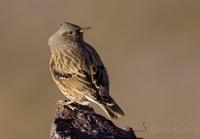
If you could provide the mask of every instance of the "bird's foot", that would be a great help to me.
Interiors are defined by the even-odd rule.
[[[77,108],[71,105],[71,104],[75,102],[76,101],[71,100],[69,101],[63,100],[59,100],[58,99],[57,104],[59,107],[66,106],[70,108],[70,109],[74,111],[74,110],[78,109]]]

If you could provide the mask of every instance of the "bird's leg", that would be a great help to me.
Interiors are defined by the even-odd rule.
[[[71,105],[71,104],[75,102],[75,100],[68,100],[70,101],[62,100],[58,100],[57,103],[58,106],[66,106],[70,108],[70,109],[74,111],[74,110],[77,108]]]

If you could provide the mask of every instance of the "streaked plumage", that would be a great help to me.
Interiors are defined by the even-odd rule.
[[[69,23],[64,23],[49,39],[49,43],[51,51],[50,64],[49,62],[51,74],[54,80],[58,87],[61,91],[70,101],[80,103],[78,104],[86,105],[90,102],[93,102],[101,106],[105,111],[111,118],[115,119],[124,115],[123,111],[120,108],[114,101],[109,94],[109,81],[107,72],[102,61],[97,53],[93,47],[92,47],[83,40],[83,32],[90,28],[82,28],[76,25]]]

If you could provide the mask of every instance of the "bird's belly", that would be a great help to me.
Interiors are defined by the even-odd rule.
[[[57,85],[58,87],[65,96],[70,100],[72,100],[80,104],[84,105],[88,105],[89,101],[85,98],[85,93],[86,95],[87,90],[86,90],[80,85],[75,84],[70,80],[62,82],[57,82]]]

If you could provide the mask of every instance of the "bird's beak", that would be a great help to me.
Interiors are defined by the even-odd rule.
[[[80,29],[80,33],[82,33],[92,28],[90,27],[84,27]]]

